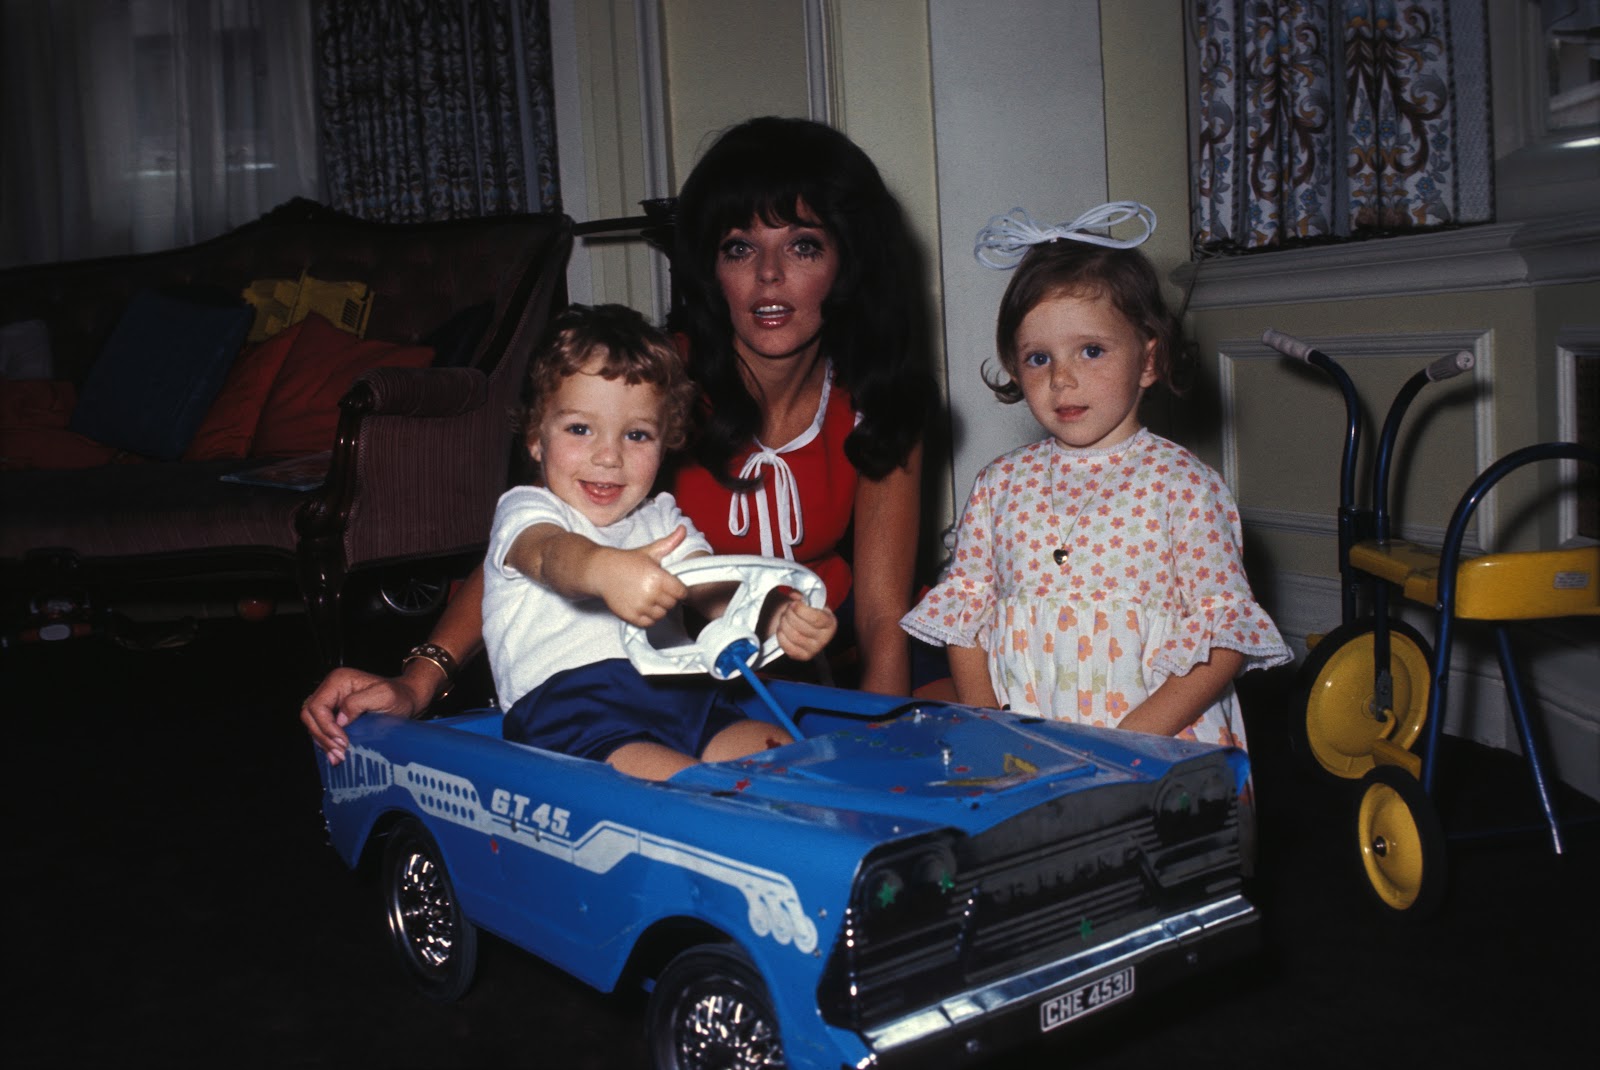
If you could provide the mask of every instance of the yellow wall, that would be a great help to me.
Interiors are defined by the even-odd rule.
[[[1110,200],[1137,200],[1155,209],[1159,223],[1155,235],[1142,248],[1164,278],[1189,259],[1190,235],[1187,128],[1183,102],[1186,98],[1182,0],[1118,0],[1100,5],[1101,40],[1104,63],[1107,184]],[[1176,284],[1168,287],[1167,298],[1176,306],[1182,295]]]
[[[669,0],[661,6],[667,81],[673,187],[679,186],[699,156],[720,131],[744,119],[763,115],[804,116],[808,114],[806,38],[802,5],[796,0]]]

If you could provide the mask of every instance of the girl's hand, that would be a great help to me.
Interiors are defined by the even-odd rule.
[[[1118,724],[1119,728],[1153,734],[1174,736],[1196,722],[1217,699],[1242,669],[1246,659],[1244,653],[1228,648],[1214,647],[1207,661],[1195,665],[1184,675],[1168,677],[1151,695],[1127,714]]]
[[[669,535],[634,550],[614,550],[602,548],[592,558],[590,565],[594,588],[611,612],[625,622],[646,629],[660,620],[684,599],[689,590],[681,581],[663,568],[661,562],[685,540],[687,533],[682,525]]]
[[[810,660],[823,650],[836,632],[837,622],[833,613],[825,607],[811,607],[798,592],[789,592],[786,599],[778,604],[772,615],[769,634],[775,634],[784,653],[797,660],[805,661]]]
[[[984,708],[999,708],[1001,704],[995,692],[989,675],[987,655],[981,646],[966,647],[953,644],[946,646],[948,662],[951,668],[952,680],[958,701],[964,704]]]

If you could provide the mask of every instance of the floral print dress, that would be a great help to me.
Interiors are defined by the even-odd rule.
[[[1245,670],[1288,662],[1291,655],[1266,612],[1255,602],[1243,569],[1238,511],[1220,475],[1183,448],[1143,429],[1129,439],[1109,448],[1072,450],[1049,438],[1006,454],[980,472],[958,528],[954,555],[942,579],[901,622],[906,631],[937,645],[982,646],[998,701],[1014,710],[1091,725],[1114,726],[1166,680],[1208,660],[1214,646],[1246,654]],[[1231,687],[1179,737],[1244,747],[1244,728]]]

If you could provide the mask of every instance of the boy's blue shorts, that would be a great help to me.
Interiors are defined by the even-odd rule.
[[[506,739],[601,762],[620,746],[632,742],[654,742],[698,758],[710,740],[727,727],[750,716],[735,700],[750,691],[742,681],[719,682],[702,675],[644,677],[625,659],[609,659],[557,673],[514,703],[504,717],[503,734]]]

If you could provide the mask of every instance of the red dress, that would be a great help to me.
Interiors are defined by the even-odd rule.
[[[858,420],[845,391],[833,389],[831,367],[825,379],[819,409],[811,427],[786,445],[771,449],[757,441],[733,459],[732,471],[743,478],[761,478],[761,486],[752,492],[735,494],[717,482],[706,468],[688,461],[676,473],[671,491],[682,509],[709,540],[716,554],[759,554],[796,560],[815,571],[826,585],[829,608],[837,608],[851,589],[851,570],[837,549],[849,526],[853,512],[858,475],[844,454],[843,444]]]

